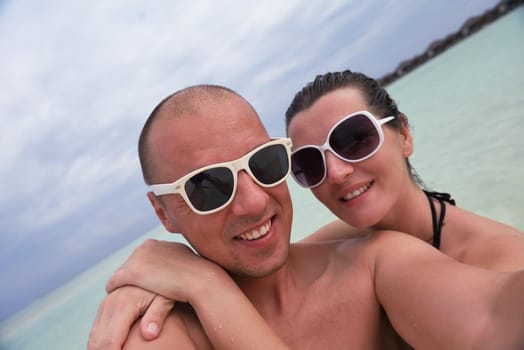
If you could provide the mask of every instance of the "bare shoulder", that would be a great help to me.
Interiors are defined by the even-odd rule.
[[[139,319],[132,327],[127,340],[122,350],[143,349],[171,349],[175,348],[186,349],[213,349],[199,322],[197,317],[192,308],[186,304],[177,304],[165,321],[164,326],[158,338],[151,341],[145,340],[140,333],[139,324]]]
[[[343,259],[349,260],[350,259],[358,260],[362,263],[366,263],[369,270],[374,273],[380,264],[398,264],[398,266],[411,266],[414,262],[425,263],[428,261],[438,261],[451,260],[451,258],[446,256],[429,244],[417,238],[407,234],[396,231],[386,230],[378,230],[373,233],[359,239],[347,240],[340,244],[339,252]]]
[[[311,234],[305,237],[301,242],[311,242],[331,240],[336,240],[360,237],[368,234],[370,231],[366,229],[359,229],[352,226],[340,220],[336,220],[323,226]]]
[[[345,254],[354,254],[356,250],[361,254],[376,254],[376,252],[384,247],[391,249],[417,240],[417,239],[406,234],[400,232],[389,230],[376,230],[371,233],[339,242],[338,247],[339,252]]]
[[[353,279],[357,276],[361,276],[360,284],[367,279],[373,280],[376,270],[384,266],[393,264],[403,268],[415,269],[412,265],[413,261],[420,262],[442,258],[450,260],[429,244],[409,235],[395,231],[378,230],[373,233],[360,237],[343,240],[314,242],[301,242],[293,244],[290,253],[290,259],[303,270],[315,271],[325,276],[337,276],[337,280],[341,280],[340,276],[349,276]]]
[[[521,237],[524,232],[520,231],[512,226],[506,224],[477,214],[462,208],[450,206],[447,211],[445,224],[449,224],[450,228],[455,231],[458,230],[464,231],[475,238],[484,237]]]
[[[486,268],[505,271],[520,269],[524,268],[524,233],[508,225],[476,214],[460,208],[449,208],[444,227],[441,248],[444,253],[461,262]]]
[[[319,245],[323,244],[329,247],[331,251],[328,257],[330,266],[339,267],[343,269],[373,269],[377,256],[381,254],[380,251],[387,249],[394,251],[395,247],[404,245],[406,238],[409,242],[411,237],[394,231],[375,231],[375,232],[357,237],[334,241],[316,242]]]

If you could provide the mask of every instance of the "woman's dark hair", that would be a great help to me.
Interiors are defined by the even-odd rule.
[[[378,117],[393,116],[397,117],[386,125],[399,130],[404,127],[409,127],[407,117],[399,111],[396,103],[378,81],[362,73],[346,70],[341,72],[331,72],[321,75],[317,75],[313,81],[306,84],[294,97],[285,114],[286,128],[287,133],[291,121],[297,114],[309,108],[319,99],[328,93],[338,89],[351,87],[359,90],[364,98],[371,112]],[[412,179],[422,188],[426,188],[422,180],[410,163],[406,158],[407,169]]]

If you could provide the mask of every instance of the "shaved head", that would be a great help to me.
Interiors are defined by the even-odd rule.
[[[171,120],[181,118],[189,118],[207,111],[212,111],[213,107],[233,98],[238,98],[244,101],[256,113],[249,103],[236,92],[226,87],[215,85],[196,85],[178,91],[168,96],[159,103],[154,109],[144,124],[139,140],[138,149],[140,162],[144,180],[146,184],[151,184],[155,182],[155,166],[154,155],[150,146],[150,134],[159,120]]]

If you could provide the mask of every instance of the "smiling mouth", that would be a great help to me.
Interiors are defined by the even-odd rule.
[[[371,182],[354,190],[345,195],[342,199],[344,201],[348,201],[357,197],[366,192],[372,186],[373,182]]]
[[[268,222],[258,228],[246,233],[241,234],[234,238],[241,240],[248,241],[259,239],[265,236],[269,231],[271,227],[271,220],[268,221]]]

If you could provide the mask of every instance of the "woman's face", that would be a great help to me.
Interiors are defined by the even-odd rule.
[[[355,163],[350,163],[340,159],[329,151],[325,152],[327,171],[325,180],[318,186],[312,189],[314,195],[336,215],[341,219],[355,227],[364,228],[380,224],[388,215],[395,204],[400,201],[404,189],[412,185],[406,166],[405,159],[413,152],[412,139],[407,126],[400,131],[386,125],[381,126],[384,133],[384,142],[382,146],[371,158]],[[333,125],[346,116],[358,111],[368,111],[379,119],[387,116],[377,115],[369,108],[360,92],[357,88],[341,88],[327,94],[316,101],[310,108],[299,113],[292,119],[288,129],[289,135],[293,140],[293,150],[308,144],[323,145]]]

